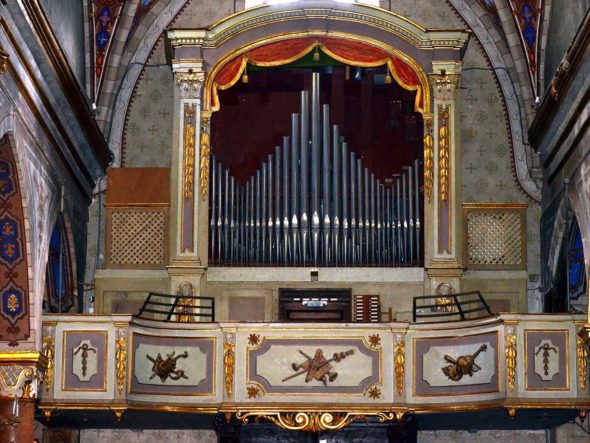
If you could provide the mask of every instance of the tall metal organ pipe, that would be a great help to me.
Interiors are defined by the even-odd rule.
[[[416,160],[402,168],[402,173],[381,181],[345,141],[338,125],[330,125],[330,106],[320,104],[319,74],[314,73],[312,79],[311,103],[309,91],[301,91],[301,112],[291,114],[291,132],[284,136],[282,146],[276,146],[252,176],[242,184],[234,178],[229,169],[212,155],[211,161],[209,215],[209,253],[212,265],[237,266],[262,265],[287,266],[420,266],[422,258],[421,238],[421,198],[419,177],[420,161]]]

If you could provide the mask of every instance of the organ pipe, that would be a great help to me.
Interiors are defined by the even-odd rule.
[[[419,161],[403,166],[402,173],[382,181],[345,140],[338,125],[330,125],[330,105],[320,103],[319,74],[313,73],[312,92],[302,91],[300,112],[291,114],[291,132],[283,138],[282,146],[276,146],[250,178],[242,184],[234,178],[230,170],[213,156],[211,160],[209,217],[210,237],[209,253],[212,263],[226,265],[340,266],[420,266],[421,254],[421,226],[419,178]]]
[[[299,114],[294,113],[291,117],[291,178],[292,182],[291,193],[291,218],[292,228],[290,237],[292,246],[292,263],[297,265],[299,250],[299,232],[298,228],[299,224],[298,215],[298,203],[299,191],[298,187],[299,179],[298,170],[299,166],[298,161],[298,156],[300,147],[299,120]],[[283,147],[286,151],[288,143]]]
[[[275,207],[274,211],[275,215],[274,230],[275,254],[275,264],[280,264],[282,259],[281,242],[280,236],[281,234],[281,208],[280,203],[281,191],[281,151],[279,146],[275,146],[274,157],[275,164],[274,171],[275,169],[274,199],[274,203]]]

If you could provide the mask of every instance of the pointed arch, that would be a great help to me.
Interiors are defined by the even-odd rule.
[[[47,303],[47,309],[53,313],[63,313],[72,311],[76,305],[75,265],[74,252],[71,231],[63,213],[59,213],[52,229],[49,241],[48,257],[46,266],[45,287],[45,294],[44,299]]]
[[[30,325],[31,301],[30,260],[27,241],[26,207],[22,193],[22,175],[13,150],[14,142],[9,135],[5,134],[0,140],[0,274],[4,277],[0,285],[0,341],[8,341],[8,346],[18,346],[20,341],[29,339],[31,330]]]

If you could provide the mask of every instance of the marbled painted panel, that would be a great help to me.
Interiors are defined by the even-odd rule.
[[[192,443],[196,442],[203,443],[218,443],[216,432],[212,430],[151,430],[147,429],[143,430],[113,429],[85,429],[80,431],[80,441],[87,443],[122,442],[147,443],[159,442],[162,441],[180,443]]]

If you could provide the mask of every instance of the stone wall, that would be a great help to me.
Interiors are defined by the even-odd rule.
[[[85,90],[85,66],[86,60],[85,56],[84,17],[86,12],[84,8],[82,0],[41,0],[40,2],[51,24],[53,30],[61,47],[64,51],[82,89]]]

